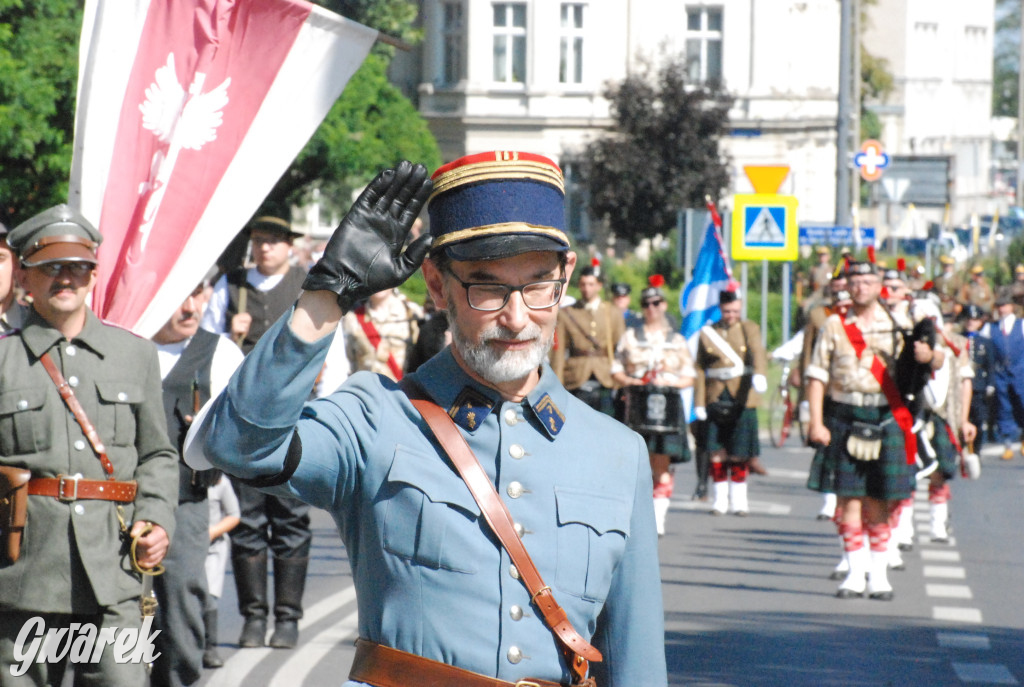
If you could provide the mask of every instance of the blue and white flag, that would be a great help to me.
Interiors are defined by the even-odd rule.
[[[728,289],[733,280],[723,250],[723,244],[717,230],[715,220],[718,216],[714,206],[709,202],[712,218],[707,227],[695,265],[692,277],[685,287],[680,298],[680,309],[682,317],[681,333],[687,340],[691,356],[696,361],[700,329],[707,324],[717,322],[721,317],[719,302],[721,292]],[[693,411],[693,388],[683,390],[684,413],[692,423],[696,418]]]
[[[721,240],[713,223],[709,222],[695,265],[692,277],[683,290],[680,301],[680,309],[682,317],[681,332],[690,344],[691,352],[696,353],[697,337],[701,328],[706,324],[717,322],[721,316],[719,305],[720,293],[730,287],[731,275],[726,263]]]

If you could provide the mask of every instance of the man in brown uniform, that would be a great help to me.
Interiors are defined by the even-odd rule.
[[[818,264],[813,267],[810,273],[810,283],[812,292],[823,292],[828,285],[833,273],[831,262],[831,252],[829,248],[825,246],[820,246],[815,250],[818,260]]]
[[[970,269],[971,279],[967,284],[962,287],[960,294],[960,301],[962,305],[971,304],[977,305],[986,311],[991,311],[995,303],[995,296],[991,287],[985,278],[982,265],[976,265]]]
[[[612,377],[611,369],[616,347],[625,330],[624,318],[619,310],[601,299],[602,279],[593,267],[582,268],[578,284],[581,296],[575,304],[559,311],[554,344],[551,352],[550,361],[553,369],[566,388],[574,395],[596,409],[612,415],[612,392],[617,386]]]
[[[934,280],[934,290],[940,300],[943,317],[948,318],[954,314],[957,299],[962,286],[961,281],[955,270],[955,262],[953,258],[947,255],[941,255],[938,260],[942,265],[942,272]]]
[[[711,472],[714,485],[713,516],[731,512],[742,516],[749,513],[746,478],[750,461],[758,456],[760,452],[756,411],[762,394],[767,390],[766,372],[767,358],[758,324],[748,320],[741,320],[741,304],[739,291],[722,291],[720,298],[721,321],[701,328],[695,365],[697,371],[694,398],[695,415],[701,420],[706,420],[706,431],[702,433],[702,450],[707,450],[711,457]]]

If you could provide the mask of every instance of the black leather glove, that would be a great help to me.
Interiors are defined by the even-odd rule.
[[[339,305],[344,313],[352,310],[355,304],[372,294],[402,284],[420,266],[430,247],[431,235],[425,234],[416,239],[403,254],[402,248],[412,225],[431,192],[433,186],[423,165],[402,161],[393,169],[383,170],[366,188],[352,206],[328,242],[322,258],[312,267],[303,284],[306,291],[327,290],[337,293]]]

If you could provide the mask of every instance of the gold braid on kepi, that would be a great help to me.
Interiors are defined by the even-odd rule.
[[[507,257],[533,251],[565,251],[569,249],[564,224],[564,182],[561,170],[553,161],[540,155],[511,151],[494,151],[460,158],[438,169],[433,176],[434,189],[428,204],[433,254],[443,251],[453,260],[486,260]]]

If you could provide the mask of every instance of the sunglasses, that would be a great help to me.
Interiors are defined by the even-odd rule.
[[[646,301],[642,303],[642,308],[654,307],[659,306],[666,301],[660,299],[658,300]]]
[[[63,270],[67,269],[74,277],[83,277],[87,275],[95,269],[95,265],[88,262],[59,262],[55,263],[47,263],[36,267],[47,277],[56,278]]]

